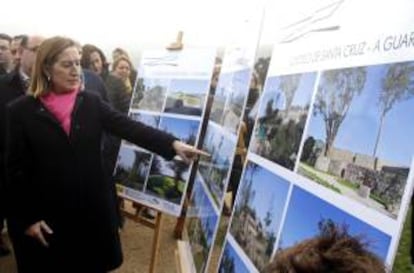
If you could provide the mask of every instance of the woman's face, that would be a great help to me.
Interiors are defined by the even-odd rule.
[[[130,75],[130,66],[128,62],[124,60],[120,60],[115,68],[113,72],[115,75],[116,76],[124,80],[128,79]]]
[[[89,69],[90,69],[94,72],[99,75],[102,73],[103,69],[103,61],[101,58],[100,54],[96,51],[95,51],[90,54],[90,65]]]
[[[58,55],[56,62],[52,65],[50,73],[50,79],[52,83],[52,87],[54,92],[60,93],[64,93],[79,88],[81,81],[81,74],[80,57],[78,49],[75,46],[73,47],[66,48],[63,52]]]

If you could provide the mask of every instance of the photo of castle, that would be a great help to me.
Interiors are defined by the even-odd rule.
[[[401,201],[406,185],[414,149],[414,129],[406,124],[411,124],[411,118],[414,114],[414,62],[405,62],[362,67],[354,67],[322,72],[313,107],[313,113],[311,117],[302,150],[301,161],[298,172],[314,181],[386,215],[394,219],[398,216]]]

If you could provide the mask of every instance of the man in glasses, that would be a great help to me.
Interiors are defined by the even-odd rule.
[[[6,105],[13,100],[25,94],[26,94],[32,70],[35,60],[37,49],[45,38],[38,36],[22,36],[21,43],[16,52],[20,58],[15,68],[9,73],[0,76],[0,257],[9,254],[9,249],[5,244],[1,236],[4,226],[5,214],[7,214],[6,203],[7,205],[7,194],[5,194],[4,185],[5,181],[4,170],[5,139],[6,131],[5,117],[6,113]],[[11,52],[9,52],[11,67],[12,65],[12,61]],[[10,37],[8,49],[10,51],[10,44],[12,40]]]
[[[1,33],[0,34],[0,75],[8,73],[12,70],[13,66],[12,61],[11,49],[10,48],[12,39],[9,35]]]

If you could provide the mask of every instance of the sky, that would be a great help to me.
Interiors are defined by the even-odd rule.
[[[227,250],[227,252],[223,252],[228,254],[228,258],[232,259],[234,263],[234,272],[241,273],[249,273],[249,271],[245,264],[243,262],[240,257],[236,252],[232,245],[227,241],[226,243],[225,250]],[[220,266],[223,266],[222,262],[224,262],[221,260]],[[223,259],[223,255],[221,258]]]
[[[125,167],[132,167],[133,162],[135,157],[134,150],[121,145],[119,157],[120,159],[118,163],[119,165],[123,165]]]
[[[82,43],[93,43],[99,46],[107,53],[117,46],[123,47],[130,51],[132,56],[140,56],[139,49],[144,49],[168,45],[175,39],[178,31],[184,31],[184,45],[195,46],[225,45],[233,42],[235,33],[247,34],[243,22],[264,16],[262,38],[269,42],[275,39],[274,33],[277,26],[283,27],[308,17],[320,7],[338,0],[315,0],[311,1],[303,0],[276,1],[268,0],[176,0],[172,1],[164,0],[138,1],[119,0],[115,1],[103,0],[98,2],[81,0],[73,0],[65,2],[59,2],[51,0],[20,0],[18,1],[3,1],[0,25],[0,30],[11,35],[23,34],[64,35],[78,40]],[[347,27],[352,33],[356,27],[361,34],[370,30],[386,33],[395,24],[403,24],[411,23],[411,12],[414,2],[410,0],[371,0],[367,1],[347,0],[347,5],[342,7],[345,14],[350,11],[358,18],[375,4],[375,13],[370,13],[370,20],[365,20],[363,25],[354,26],[360,21],[348,20]],[[391,23],[383,20],[385,14],[390,17],[390,2],[393,6],[392,12],[399,15],[394,17]],[[340,11],[337,18],[341,19]]]
[[[158,127],[159,117],[159,116],[152,115],[141,113],[136,113],[131,116],[136,120],[137,120],[149,126],[156,128]]]
[[[292,106],[299,106],[303,107],[310,103],[312,94],[314,89],[314,85],[316,76],[316,73],[302,73],[299,84],[297,89],[295,92],[294,97],[292,102]],[[266,113],[267,103],[270,99],[275,99],[277,92],[283,92],[279,87],[280,81],[283,76],[276,76],[270,77],[266,80],[264,95],[261,99],[261,103],[259,113],[259,117],[263,117]]]
[[[286,200],[289,187],[290,184],[285,180],[260,166],[258,166],[254,172],[253,175],[252,191],[254,191],[255,195],[251,202],[250,207],[254,209],[264,228],[267,231],[273,230],[277,234]],[[243,183],[242,188],[246,185],[243,185],[250,180],[253,163],[251,163],[246,169],[241,183]],[[272,222],[269,227],[265,227],[264,220],[269,209],[272,214]],[[239,195],[243,192],[239,191]],[[239,196],[238,199],[238,203],[240,199]]]
[[[206,136],[204,140],[203,147],[211,152],[214,147],[215,153],[209,159],[210,161],[217,160],[217,164],[222,164],[226,161],[230,161],[235,149],[235,143],[230,140],[227,136],[222,133],[222,129],[216,127],[209,124],[207,130]],[[217,153],[217,150],[221,141],[220,154]],[[218,158],[213,158],[218,156]]]
[[[204,205],[205,201],[204,199],[208,197],[207,196],[204,191],[201,180],[196,178],[194,182],[194,185],[192,190],[190,206],[191,206],[199,210],[200,210],[203,205]],[[195,202],[195,205],[192,204],[192,202]],[[189,216],[192,217],[193,217],[193,215]]]
[[[203,187],[200,187],[200,189],[203,193],[204,196],[203,201],[204,201],[200,206],[199,213],[198,217],[202,223],[203,232],[206,237],[207,243],[210,247],[212,242],[216,228],[218,217],[214,209],[212,201],[207,197],[206,192],[205,192]],[[206,231],[210,231],[210,234]]]
[[[198,133],[199,121],[190,120],[167,117],[162,117],[160,123],[160,128],[162,128],[162,130],[166,131],[174,135],[175,137],[179,138],[184,141],[185,140],[189,137],[192,132],[191,130],[194,129],[196,134]]]
[[[344,224],[348,225],[348,230],[351,235],[365,235],[364,239],[368,239],[371,244],[369,249],[385,260],[388,250],[390,242],[390,237],[384,233],[339,209],[317,197],[295,186],[290,200],[286,218],[282,228],[281,243],[283,248],[291,246],[300,241],[313,237],[319,233],[318,226],[318,222],[322,219],[331,219],[336,223],[340,225]]]
[[[169,92],[181,92],[191,94],[196,94],[198,93],[203,95],[207,93],[209,86],[209,80],[189,79],[173,79],[170,84],[169,88]]]
[[[243,96],[247,95],[247,93],[251,76],[251,69],[244,69],[233,72],[233,75],[231,83],[232,90],[230,91],[234,92],[233,96]]]
[[[148,91],[155,87],[156,86],[161,86],[165,91],[168,87],[170,80],[168,79],[157,78],[143,77],[144,84],[146,88],[146,91]]]
[[[184,43],[192,46],[203,45],[209,46],[225,43],[229,40],[229,33],[248,17],[252,10],[256,10],[264,0],[252,1],[243,1],[229,0],[225,1],[215,0],[204,1],[198,0],[181,0],[169,1],[165,0],[137,1],[120,0],[114,1],[103,0],[98,2],[94,1],[74,0],[63,2],[58,2],[50,0],[21,0],[19,1],[5,1],[2,5],[2,17],[0,23],[0,30],[11,35],[26,33],[31,34],[41,34],[46,36],[63,35],[76,39],[83,43],[92,43],[98,45],[106,53],[118,46],[126,48],[131,51],[168,45],[175,40],[178,31],[184,31]]]

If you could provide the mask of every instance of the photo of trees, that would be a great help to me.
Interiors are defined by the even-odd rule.
[[[130,117],[136,121],[138,121],[143,123],[154,128],[158,128],[158,126],[160,118],[158,115],[153,115],[140,112],[130,113]]]
[[[258,117],[254,129],[251,145],[251,151],[291,170],[294,169],[308,113],[316,77],[316,73],[307,73],[303,74],[298,74],[269,77],[266,82],[258,113]]]
[[[283,210],[285,206],[290,183],[259,165],[249,162],[245,168],[237,196],[230,229],[231,234],[260,272],[268,262],[273,252],[281,223]]]
[[[385,261],[389,249],[391,240],[390,236],[382,232],[376,228],[354,217],[312,194],[296,186],[293,189],[291,198],[289,203],[285,221],[283,225],[281,234],[277,249],[280,250],[290,247],[306,239],[310,239],[319,234],[320,227],[330,223],[346,227],[350,235],[361,237],[368,245],[368,249]]]
[[[226,128],[230,133],[237,134],[238,129],[249,87],[251,73],[251,69],[245,69],[241,70],[228,73],[224,73],[220,78],[213,101],[210,119]]]
[[[155,115],[139,112],[131,112],[129,115],[129,117],[136,121],[144,123],[146,125],[154,128],[158,128],[159,121],[160,119],[159,115]],[[125,140],[123,140],[123,142],[129,145],[135,145]],[[139,149],[146,150],[143,148],[139,147]]]
[[[324,71],[321,76],[313,108],[313,114],[310,120],[302,152],[299,172],[318,183],[393,218],[398,216],[402,195],[405,188],[414,147],[412,140],[414,136],[414,128],[408,126],[414,113],[414,62],[404,62],[361,67],[355,67]]]
[[[238,255],[233,246],[229,241],[226,241],[222,256],[220,260],[220,262],[218,272],[221,273],[251,273],[244,263],[240,256]]]
[[[169,85],[170,79],[154,78],[138,78],[136,86],[132,98],[132,102],[131,109],[149,110],[148,111],[160,112],[164,106],[166,95],[167,90]]]
[[[181,203],[182,196],[186,186],[186,183],[189,177],[189,170],[190,166],[180,159],[175,159],[168,161],[159,156],[155,155],[152,162],[146,192],[166,200],[177,204]],[[172,134],[181,140],[191,145],[194,145],[197,138],[199,127],[199,121],[182,119],[163,116],[160,121],[159,128],[164,131]]]
[[[203,111],[204,106],[207,93],[209,89],[209,81],[205,79],[172,79],[168,90],[167,99],[165,107],[164,112],[180,114],[186,115],[201,116]]]
[[[197,272],[205,272],[206,267],[209,257],[210,250],[212,245],[219,215],[214,209],[213,205],[206,193],[199,178],[195,180],[189,205],[189,209],[193,212],[191,218],[190,216],[186,217],[186,227],[194,263]]]
[[[210,157],[201,156],[198,165],[198,170],[206,184],[217,206],[219,207],[224,195],[224,191],[227,184],[227,181],[236,146],[236,140],[224,134],[221,128],[209,123],[203,145],[202,149],[210,154]]]
[[[117,164],[114,173],[114,178],[115,182],[124,186],[137,190],[142,191],[144,188],[145,183],[149,170],[150,162],[151,158],[151,154],[146,152],[128,147],[122,144],[119,152]]]

